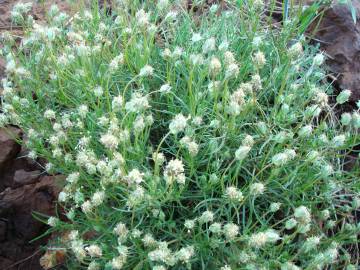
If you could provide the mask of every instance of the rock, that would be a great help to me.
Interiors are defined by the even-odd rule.
[[[0,221],[0,242],[3,242],[6,238],[6,222],[1,220]]]
[[[0,131],[0,171],[4,170],[9,161],[16,157],[19,152],[21,148],[21,147],[15,140],[15,138],[20,138],[22,133],[19,128],[13,127],[10,127],[6,128],[1,128]]]
[[[35,211],[47,215],[53,214],[54,209],[54,205],[53,203],[56,199],[59,192],[59,188],[56,183],[56,177],[50,176],[43,176],[38,183],[26,185],[15,189],[6,189],[4,192],[0,193],[0,217],[9,219],[13,225],[13,230],[25,240],[30,240],[38,235],[44,225],[33,218],[31,214]]]
[[[0,269],[6,269],[13,264],[13,261],[10,260],[1,256],[0,257],[0,265],[2,268]]]
[[[4,162],[1,170],[0,171],[0,192],[6,188],[11,187],[13,188],[32,183],[35,183],[39,178],[38,176],[40,173],[41,168],[39,164],[33,160],[27,157],[28,151],[22,146],[19,151],[19,147],[14,140],[6,143],[7,139],[2,143],[9,148],[8,150],[4,149],[0,150],[2,153],[0,157]],[[15,154],[8,154],[12,152]],[[23,136],[21,136],[23,141]],[[16,151],[17,155],[15,156]],[[7,135],[7,133],[3,132]],[[0,143],[1,146],[1,140]]]
[[[347,5],[342,5],[338,4],[325,11],[324,16],[319,26],[315,35],[315,40],[319,41],[322,49],[328,54],[327,64],[331,72],[332,72],[339,76],[336,86],[341,89],[349,89],[353,92],[351,97],[351,101],[356,101],[360,99],[360,17],[360,3],[357,1],[353,1],[357,16],[357,23],[354,24],[350,11]]]
[[[55,215],[55,201],[60,190],[58,183],[62,177],[52,176],[42,176],[37,183],[24,185],[18,188],[13,189],[9,188],[0,193],[0,257],[4,258],[8,261],[17,262],[35,253],[38,246],[47,242],[47,237],[38,240],[31,244],[28,242],[46,231],[47,225],[33,218],[33,213],[36,212],[46,215],[46,216]],[[37,257],[33,262],[31,267],[26,262],[21,268],[19,264],[10,269],[41,269],[38,260],[42,253],[38,252]],[[0,269],[5,269],[5,267],[0,258]]]
[[[37,170],[38,171],[26,171],[23,169],[19,170],[17,170],[14,175],[14,179],[13,179],[15,187],[16,186],[21,186],[34,183],[39,179],[40,175],[41,172]]]

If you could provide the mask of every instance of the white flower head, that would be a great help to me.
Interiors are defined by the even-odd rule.
[[[239,66],[237,64],[233,63],[234,64],[230,64],[227,68],[225,72],[225,76],[227,79],[237,77],[239,73]]]
[[[145,118],[141,115],[138,115],[133,123],[133,125],[134,133],[137,134],[141,133],[145,128],[146,126],[144,119]]]
[[[87,116],[89,109],[88,111],[88,106],[84,104],[83,104],[79,106],[78,111],[79,115],[81,118],[85,118]]]
[[[263,246],[267,243],[273,243],[277,242],[280,238],[279,234],[275,231],[271,229],[268,230],[264,232],[262,232],[256,233],[252,235],[251,236],[249,240],[249,245],[253,247],[259,248]]]
[[[176,11],[169,11],[166,15],[164,19],[164,21],[171,21],[169,22],[176,20],[176,18],[178,14]]]
[[[229,46],[229,42],[226,40],[224,40],[224,42],[223,40],[219,46],[219,50],[221,51],[225,51],[228,50]]]
[[[157,4],[157,8],[161,11],[165,9],[169,6],[169,0],[159,0]]]
[[[152,159],[153,159],[155,163],[161,166],[165,161],[166,160],[164,154],[162,153],[154,152],[152,155]]]
[[[244,139],[243,138],[242,145],[243,145],[251,147],[253,146],[255,142],[253,137],[252,136],[247,134]]]
[[[325,92],[321,91],[317,91],[315,97],[314,96],[314,101],[321,107],[326,107],[328,105],[329,97]]]
[[[190,230],[194,228],[195,226],[195,220],[185,220],[184,225],[186,228]]]
[[[239,226],[235,224],[231,223],[224,225],[224,233],[225,237],[229,240],[233,240],[239,233]]]
[[[253,48],[258,48],[263,42],[263,40],[261,36],[256,36],[253,38],[252,45],[255,47]]]
[[[88,200],[84,202],[81,206],[82,211],[86,214],[90,214],[93,210],[93,206],[89,200]]]
[[[257,51],[253,56],[253,61],[256,66],[260,68],[262,68],[266,63],[266,59],[264,53],[260,51]]]
[[[351,95],[351,91],[349,90],[343,90],[343,92],[342,90],[338,96],[337,96],[336,100],[338,104],[342,104],[347,102],[349,99]]]
[[[290,218],[290,219],[286,221],[285,226],[286,229],[289,230],[293,229],[297,224],[297,222],[294,218]]]
[[[173,59],[177,59],[181,57],[183,55],[184,51],[184,49],[178,46],[177,45],[174,49],[174,50],[171,55],[171,56]]]
[[[262,9],[264,6],[264,1],[262,0],[254,0],[253,3],[254,8],[257,9]]]
[[[112,101],[112,109],[115,113],[116,112],[120,111],[123,105],[123,97],[121,95],[117,95],[119,96],[114,97]]]
[[[244,104],[245,100],[244,101],[245,94],[243,89],[241,88],[237,89],[233,94],[232,92],[231,98],[231,102],[237,103],[237,104],[241,106],[242,105]]]
[[[145,110],[149,108],[150,107],[149,103],[148,98],[147,96],[143,96],[139,93],[133,93],[130,101],[126,102],[125,107],[126,111],[137,113]]]
[[[302,247],[302,249],[306,252],[308,252],[315,249],[320,243],[321,237],[317,236],[313,236],[308,238],[307,238],[305,242]]]
[[[180,141],[181,144],[186,147],[189,152],[191,156],[196,156],[199,150],[199,145],[189,137],[188,136],[184,136]]]
[[[200,54],[191,54],[189,58],[192,65],[195,66],[201,65],[204,64],[204,57]]]
[[[244,145],[240,146],[236,151],[235,154],[235,158],[240,161],[245,159],[247,156],[251,149],[251,147],[249,146]]]
[[[172,88],[169,84],[163,84],[160,88],[159,92],[160,91],[162,93],[166,94],[170,92]]]
[[[170,59],[172,55],[172,54],[169,48],[165,48],[161,54],[164,59]]]
[[[235,57],[234,56],[232,52],[230,51],[226,51],[224,54],[224,62],[226,66],[228,66],[232,64],[236,63]]]
[[[259,248],[265,245],[267,241],[267,236],[265,232],[260,232],[258,233],[252,234],[249,239],[249,245],[253,247]]]
[[[103,134],[100,139],[100,141],[105,147],[109,149],[114,150],[118,147],[119,142],[118,138],[113,135],[109,133],[105,134]]]
[[[294,211],[294,215],[297,220],[302,223],[306,224],[310,222],[311,220],[311,214],[308,208],[304,206],[298,206]]]
[[[300,129],[298,133],[299,137],[304,138],[309,137],[312,133],[313,129],[311,125],[308,125],[304,126]]]
[[[324,54],[320,53],[318,53],[313,59],[313,64],[316,66],[321,66],[323,63],[325,59]]]
[[[55,119],[56,115],[54,111],[50,109],[46,110],[44,113],[44,117],[47,119]]]
[[[235,201],[239,202],[243,200],[244,198],[244,197],[241,191],[237,188],[233,186],[230,186],[226,188],[225,196],[231,200],[231,201]]]
[[[269,208],[270,212],[276,213],[274,212],[276,212],[280,209],[281,205],[281,203],[273,202],[275,203],[271,203],[270,206],[270,210]]]
[[[287,156],[285,153],[279,153],[275,155],[272,158],[272,163],[277,166],[282,166],[286,164],[289,160],[288,154]]]
[[[250,185],[250,194],[254,196],[257,196],[263,194],[265,190],[265,188],[264,184],[260,183],[254,183]]]
[[[165,266],[161,265],[157,265],[153,267],[152,270],[167,270],[167,268]]]
[[[96,191],[93,195],[91,201],[91,202],[93,206],[97,206],[101,205],[104,201],[105,197],[106,196],[104,191]]]
[[[216,57],[212,57],[209,64],[209,72],[212,76],[216,76],[221,70],[221,64],[220,60]]]
[[[144,27],[148,25],[149,24],[150,14],[145,12],[143,9],[140,9],[140,10],[136,12],[135,17],[137,23],[140,27]]]
[[[189,263],[189,260],[194,256],[195,252],[194,247],[192,246],[189,246],[182,248],[177,252],[176,252],[175,256],[177,259],[178,260],[183,263]]]
[[[182,161],[178,159],[173,159],[169,161],[169,162],[166,166],[164,172],[164,177],[167,184],[171,184],[175,181],[179,184],[185,184],[184,166]]]
[[[343,134],[342,134],[335,136],[331,141],[331,143],[332,147],[337,148],[341,147],[345,144],[346,138],[347,137]]]
[[[296,42],[296,43],[292,45],[289,49],[289,53],[291,56],[298,57],[302,55],[303,53],[303,47],[301,43],[302,42]]]
[[[341,121],[342,125],[347,126],[351,124],[352,119],[352,115],[349,113],[343,113],[341,116]]]
[[[124,56],[123,54],[119,54],[119,55],[112,59],[109,65],[109,70],[110,72],[114,72],[114,71],[118,70],[120,64],[121,66],[124,62]]]
[[[149,66],[151,65],[146,65],[140,70],[139,75],[141,77],[147,77],[153,75],[154,70],[153,67]]]
[[[222,231],[222,225],[221,223],[215,222],[216,223],[212,223],[209,227],[209,231],[210,231],[215,234],[220,234]]]
[[[200,116],[197,116],[193,118],[192,123],[193,124],[196,126],[200,126],[202,124],[203,120],[204,119]]]
[[[88,266],[87,270],[100,270],[101,268],[100,264],[98,262],[94,261],[92,261]]]
[[[187,125],[187,121],[189,118],[190,117],[186,117],[180,113],[179,115],[178,113],[170,123],[169,126],[170,133],[174,134],[178,134],[180,132],[184,131]]]
[[[49,218],[47,222],[48,225],[52,227],[54,227],[58,225],[60,221],[58,218],[52,216],[52,217]]]
[[[214,220],[214,216],[213,212],[206,210],[208,211],[204,211],[201,216],[200,216],[198,220],[200,224],[204,223],[208,223],[213,221]]]
[[[102,87],[100,86],[98,86],[94,88],[93,91],[95,96],[97,97],[101,97],[103,95],[103,91],[104,92]]]
[[[253,87],[254,90],[261,90],[262,88],[262,80],[259,74],[256,74],[252,75],[251,79],[251,83]]]
[[[130,171],[126,177],[126,181],[127,180],[129,184],[141,184],[139,183],[143,182],[144,173],[141,173],[138,169],[134,169]]]
[[[352,123],[355,128],[360,128],[360,113],[356,112],[355,111],[352,115]],[[360,104],[360,101],[359,102]]]
[[[102,250],[100,246],[96,245],[91,245],[85,248],[85,249],[92,258],[95,257],[101,257],[102,255]]]
[[[214,37],[211,37],[207,39],[204,43],[202,47],[203,53],[206,54],[210,52],[215,50],[216,48],[216,42]]]
[[[194,43],[198,42],[202,40],[202,38],[201,34],[197,33],[193,33],[191,40],[192,43]]]

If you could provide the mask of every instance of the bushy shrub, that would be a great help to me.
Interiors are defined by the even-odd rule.
[[[129,1],[114,7],[112,16],[103,15],[97,8],[81,11],[71,18],[52,7],[47,25],[40,25],[23,17],[27,34],[15,52],[12,37],[4,35],[8,78],[4,80],[2,124],[15,124],[21,127],[27,136],[26,146],[31,149],[29,156],[35,160],[40,156],[48,161],[45,169],[48,173],[66,175],[66,180],[58,202],[65,209],[67,220],[51,216],[47,223],[61,236],[51,247],[66,250],[68,269],[283,269],[354,269],[358,260],[357,237],[360,227],[353,213],[359,207],[359,161],[345,171],[352,148],[359,143],[360,116],[358,111],[346,113],[338,121],[333,108],[347,101],[351,92],[344,90],[331,105],[331,89],[321,68],[325,57],[307,44],[297,31],[297,16],[280,29],[265,23],[263,19],[264,4],[258,0],[245,4],[228,3],[221,11],[216,5],[195,15],[179,5],[160,0],[156,4],[151,1]]]

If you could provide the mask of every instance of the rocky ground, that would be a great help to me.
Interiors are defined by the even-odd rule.
[[[15,127],[10,127],[8,130],[0,129],[0,270],[35,270],[42,269],[40,265],[39,260],[43,253],[40,247],[46,243],[49,238],[45,237],[31,243],[29,242],[46,231],[46,225],[34,219],[33,213],[38,212],[47,215],[54,215],[55,211],[55,200],[59,191],[59,187],[57,183],[57,177],[44,174],[40,164],[26,158],[26,150],[19,145],[15,140],[22,138],[22,131]],[[0,33],[4,31],[10,31],[20,38],[22,34],[21,29],[16,28],[11,26],[10,12],[14,4],[19,1],[9,0],[0,0]],[[34,2],[32,14],[35,20],[40,22],[44,20],[44,10],[49,8],[52,3],[57,3],[61,10],[69,11],[69,5],[64,1],[45,1],[45,5]],[[4,75],[4,60],[0,58],[0,80]]]
[[[11,127],[7,130],[0,128],[0,269],[5,270],[34,270],[41,269],[39,258],[43,255],[40,246],[46,244],[48,237],[30,243],[30,241],[46,231],[46,226],[42,223],[33,218],[33,212],[39,212],[49,216],[55,213],[55,199],[59,191],[57,183],[57,177],[44,174],[41,165],[26,158],[26,150],[16,142],[16,138],[22,138],[22,133],[17,127]],[[360,100],[360,23],[354,24],[349,11],[346,6],[337,6],[327,11],[317,31],[314,41],[319,43],[328,56],[328,68],[332,75],[330,80],[334,80],[335,92],[344,89],[349,89],[353,90],[352,104],[343,110],[352,109],[355,105],[355,101]],[[0,33],[4,31],[11,31],[21,38],[21,29],[11,28],[10,12],[14,4],[19,1],[9,0],[0,0]],[[54,2],[63,10],[69,11],[69,6],[63,1],[47,1],[43,4],[34,4],[32,14],[35,20],[40,21],[44,19],[44,8],[48,8]],[[0,58],[0,78],[4,77],[4,60]],[[354,1],[358,14],[360,14],[360,4]]]
[[[0,269],[41,269],[39,263],[39,258],[42,254],[38,246],[45,244],[47,240],[46,238],[34,242],[30,244],[30,241],[40,235],[46,230],[46,226],[32,217],[33,212],[37,212],[49,215],[53,214],[55,210],[55,206],[54,201],[59,191],[57,184],[56,177],[43,174],[41,166],[30,159],[26,158],[27,151],[19,145],[16,141],[22,137],[22,131],[15,127],[9,127],[6,129],[0,129]]]

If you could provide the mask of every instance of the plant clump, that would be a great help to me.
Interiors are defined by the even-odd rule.
[[[285,270],[308,269],[355,269],[359,259],[357,242],[360,226],[354,214],[360,207],[359,186],[359,160],[347,171],[348,155],[359,142],[360,110],[344,113],[339,120],[334,113],[335,107],[348,101],[351,91],[343,91],[331,105],[331,90],[322,67],[324,56],[305,42],[298,27],[301,16],[288,20],[282,29],[271,28],[263,18],[264,4],[258,0],[247,4],[229,0],[227,9],[220,12],[216,4],[197,17],[183,9],[180,4],[159,0],[155,5],[153,1],[119,1],[110,17],[96,8],[83,10],[70,17],[51,7],[48,24],[42,25],[26,19],[27,5],[14,11],[15,22],[24,24],[25,37],[18,46],[9,35],[4,35],[7,78],[3,80],[2,125],[15,124],[22,128],[27,136],[26,147],[30,149],[29,157],[35,160],[42,158],[48,162],[43,168],[50,174],[61,174],[67,176],[58,200],[67,218],[49,217],[50,232],[61,232],[51,247],[66,252],[68,269],[155,269],[278,269]]]

